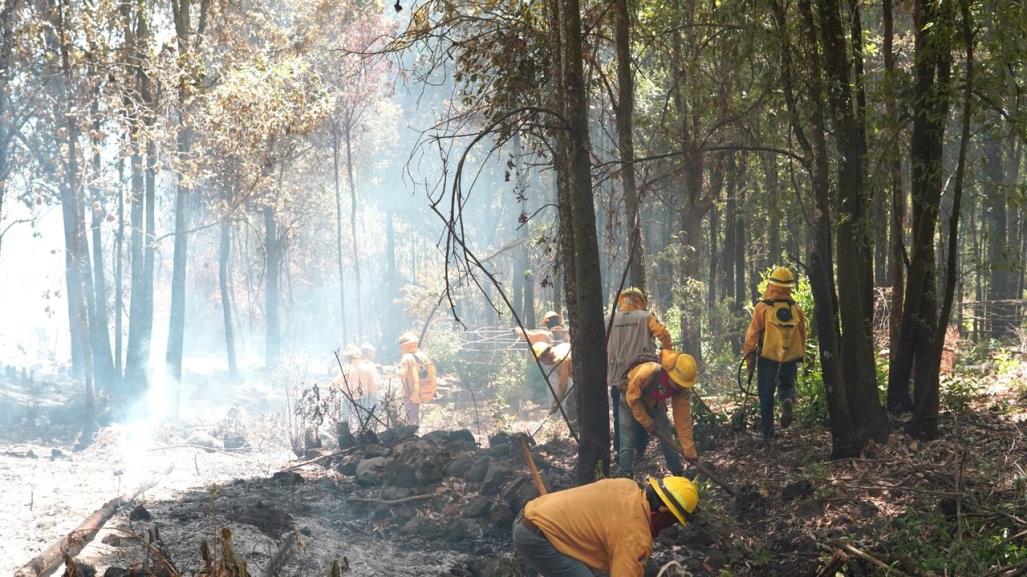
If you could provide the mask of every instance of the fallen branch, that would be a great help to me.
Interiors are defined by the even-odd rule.
[[[79,526],[57,542],[51,545],[23,566],[15,573],[15,577],[43,577],[53,572],[62,563],[64,556],[73,557],[79,553],[96,535],[106,522],[110,520],[119,509],[132,501],[140,494],[154,486],[157,482],[151,482],[140,486],[132,492],[123,495],[110,500],[84,520]]]
[[[371,503],[385,505],[393,505],[422,500],[437,496],[437,493],[430,493],[426,494],[416,495],[408,497],[390,500],[371,498],[351,497],[349,501],[354,502]]]
[[[299,462],[284,469],[284,471],[290,471],[312,464],[327,460],[333,457],[340,456],[350,453],[350,452],[357,447],[351,447],[346,449],[332,452],[315,458]]]
[[[870,563],[886,571],[886,575],[894,574],[900,577],[912,577],[911,575],[888,564],[856,548],[850,544],[843,544],[839,546],[843,551]]]

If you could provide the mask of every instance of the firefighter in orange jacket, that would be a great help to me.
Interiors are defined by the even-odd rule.
[[[672,476],[659,479],[649,479],[643,489],[631,479],[605,479],[586,485],[541,496],[528,502],[514,522],[513,543],[518,555],[544,577],[593,577],[598,573],[606,573],[613,577],[643,577],[654,538],[664,529],[676,523],[686,525],[697,510],[699,496],[695,485],[686,478]]]
[[[791,297],[791,291],[796,283],[792,272],[784,267],[778,267],[771,273],[763,299],[756,304],[741,352],[752,371],[754,362],[757,373],[757,386],[760,405],[762,435],[768,440],[774,437],[774,400],[775,388],[781,403],[781,427],[786,428],[792,423],[798,362],[803,358],[806,333],[805,317],[802,310]]]
[[[404,406],[406,414],[407,424],[420,426],[420,404],[431,401],[434,397],[436,386],[436,369],[434,364],[424,352],[419,350],[419,338],[411,332],[406,332],[400,337],[399,342],[402,354],[400,365],[400,376],[404,391]]]
[[[682,453],[691,460],[698,457],[694,441],[691,413],[690,394],[697,375],[697,368],[694,358],[686,353],[663,350],[660,354],[660,362],[642,362],[628,372],[628,380],[619,412],[621,437],[619,446],[618,461],[621,475],[631,477],[634,472],[634,464],[639,451],[637,437],[643,433],[658,434],[668,470],[674,475],[683,474],[683,465],[677,448],[668,443],[677,433]],[[665,399],[670,399],[673,412],[674,432],[667,415]]]

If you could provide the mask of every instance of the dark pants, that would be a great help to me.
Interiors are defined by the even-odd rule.
[[[644,456],[648,443],[649,437],[643,426],[636,419],[622,397],[618,407],[620,425],[619,430],[620,436],[618,456],[618,463],[621,477],[632,477],[635,471],[634,467],[638,457]],[[665,459],[668,470],[674,475],[682,475],[684,470],[682,459],[676,448],[662,438],[675,439],[675,432],[667,414],[666,405],[661,401],[649,414],[654,421],[656,428],[663,436],[658,440]]]
[[[782,363],[759,357],[757,363],[757,382],[760,405],[761,427],[764,438],[772,438],[774,434],[774,395],[776,389],[779,400],[792,399],[794,402],[798,360]]]

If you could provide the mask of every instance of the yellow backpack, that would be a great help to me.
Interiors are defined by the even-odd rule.
[[[800,321],[799,311],[795,302],[789,299],[783,300],[766,300],[762,301],[766,306],[764,310],[764,330],[761,336],[760,356],[767,359],[778,362],[789,362],[801,359],[804,354],[804,344],[798,337],[798,325]]]
[[[413,373],[415,384],[415,391],[413,402],[418,403],[423,403],[432,401],[435,395],[437,383],[436,368],[434,364],[427,356],[420,352],[414,354],[416,362]]]

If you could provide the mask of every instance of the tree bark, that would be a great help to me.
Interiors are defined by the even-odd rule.
[[[361,279],[359,241],[357,233],[357,201],[352,152],[352,131],[355,119],[349,115],[344,126],[343,134],[345,143],[347,178],[350,190],[351,210],[351,231],[354,259],[354,271],[356,306],[357,326],[356,336],[361,337],[364,333],[362,314],[361,291]]]
[[[219,277],[219,286],[222,308],[229,376],[233,378],[237,375],[237,365],[231,303],[229,291],[231,240],[231,225],[227,214],[220,224]]]
[[[631,285],[646,291],[646,283],[642,234],[639,217],[639,198],[634,169],[635,157],[633,139],[634,87],[631,53],[631,17],[627,0],[613,0],[614,35],[617,62],[618,100],[615,110],[618,146],[621,164],[620,172],[623,189],[628,246],[627,253],[631,260],[629,264],[629,276]]]
[[[337,249],[336,256],[339,286],[339,319],[341,331],[341,338],[343,343],[348,342],[346,328],[345,285],[345,276],[343,262],[342,210],[339,158],[340,148],[339,127],[337,122],[333,122],[331,128],[333,160],[333,175],[336,210],[336,241]]]
[[[559,0],[559,13],[561,44],[564,73],[563,113],[567,123],[568,151],[568,186],[575,252],[574,268],[576,311],[571,320],[573,365],[579,411],[580,432],[578,457],[575,468],[575,477],[579,484],[591,482],[599,469],[606,475],[609,470],[610,439],[608,398],[606,392],[606,349],[602,285],[592,189],[589,149],[588,105],[583,67],[583,51],[579,0]]]
[[[101,192],[97,186],[90,186],[92,204],[91,211],[91,223],[93,262],[93,312],[94,334],[93,351],[95,383],[99,387],[109,388],[114,377],[114,372],[109,331],[109,317],[107,304],[108,298],[104,267],[101,227],[105,214]],[[94,146],[92,164],[94,179],[98,178],[101,168],[101,155],[99,146]],[[92,112],[94,118],[93,129],[98,134],[100,129],[98,102],[94,100]]]
[[[266,271],[265,306],[266,338],[265,347],[265,360],[267,368],[274,368],[277,364],[280,348],[280,323],[279,314],[280,292],[280,246],[276,221],[273,209],[269,206],[264,206],[263,211],[265,230]]]
[[[905,195],[902,182],[902,171],[901,148],[898,144],[900,129],[896,99],[896,81],[892,0],[882,0],[883,29],[883,53],[885,68],[884,95],[887,126],[892,135],[887,162],[889,175],[890,219],[889,265],[891,286],[889,325],[889,363],[893,362],[898,350],[904,297],[906,262],[904,239],[905,221]],[[896,414],[911,411],[913,406],[908,386],[900,386],[900,382],[889,379],[887,394],[887,409]]]

